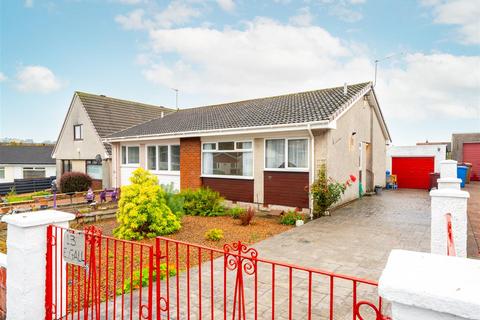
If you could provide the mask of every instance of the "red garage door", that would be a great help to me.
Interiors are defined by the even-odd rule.
[[[426,189],[428,189],[430,184],[429,177],[429,173],[434,172],[434,157],[392,157],[392,173],[397,175],[398,188]]]
[[[463,161],[466,162],[472,163],[471,181],[472,180],[480,181],[480,143],[464,143],[463,146]]]

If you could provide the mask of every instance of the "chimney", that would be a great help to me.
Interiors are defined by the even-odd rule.
[[[346,81],[344,84],[343,91],[344,96],[346,96],[348,93],[348,89]]]

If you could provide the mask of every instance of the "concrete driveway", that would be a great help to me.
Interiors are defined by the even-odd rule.
[[[362,198],[332,212],[331,217],[323,217],[308,223],[302,227],[293,229],[263,241],[255,245],[261,257],[317,268],[373,280],[378,280],[387,260],[389,254],[392,249],[403,249],[428,252],[430,248],[430,198],[428,192],[420,190],[411,190],[406,189],[391,191],[384,190],[381,195]]]

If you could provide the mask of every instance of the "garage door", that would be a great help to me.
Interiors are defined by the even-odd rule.
[[[463,146],[463,161],[466,162],[472,163],[472,167],[471,178],[473,180],[480,181],[480,143],[464,143]]]
[[[429,189],[429,174],[434,171],[434,157],[392,157],[392,173],[397,175],[398,188]]]

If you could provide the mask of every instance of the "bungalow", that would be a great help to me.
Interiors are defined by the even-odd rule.
[[[176,189],[197,188],[203,186],[210,187],[232,201],[304,208],[310,208],[308,190],[322,164],[326,165],[329,177],[345,182],[351,173],[358,177],[353,187],[349,188],[343,198],[345,202],[359,197],[360,190],[372,190],[374,185],[385,185],[386,145],[391,139],[371,82],[339,87],[215,105],[180,110],[110,135],[102,141],[112,145],[112,186],[126,185],[132,171],[139,167],[146,168],[158,176],[161,184],[173,183]]]
[[[74,94],[54,149],[51,156],[56,160],[57,171],[59,175],[72,171],[87,173],[93,178],[95,188],[110,187],[111,159],[111,149],[110,144],[102,142],[102,139],[113,133],[153,119],[173,110],[162,107],[112,98],[102,95],[91,94],[77,91]]]
[[[0,183],[12,182],[17,179],[27,179],[52,177],[56,177],[56,171],[55,160],[51,158],[51,153],[53,149],[53,145],[0,145]]]

